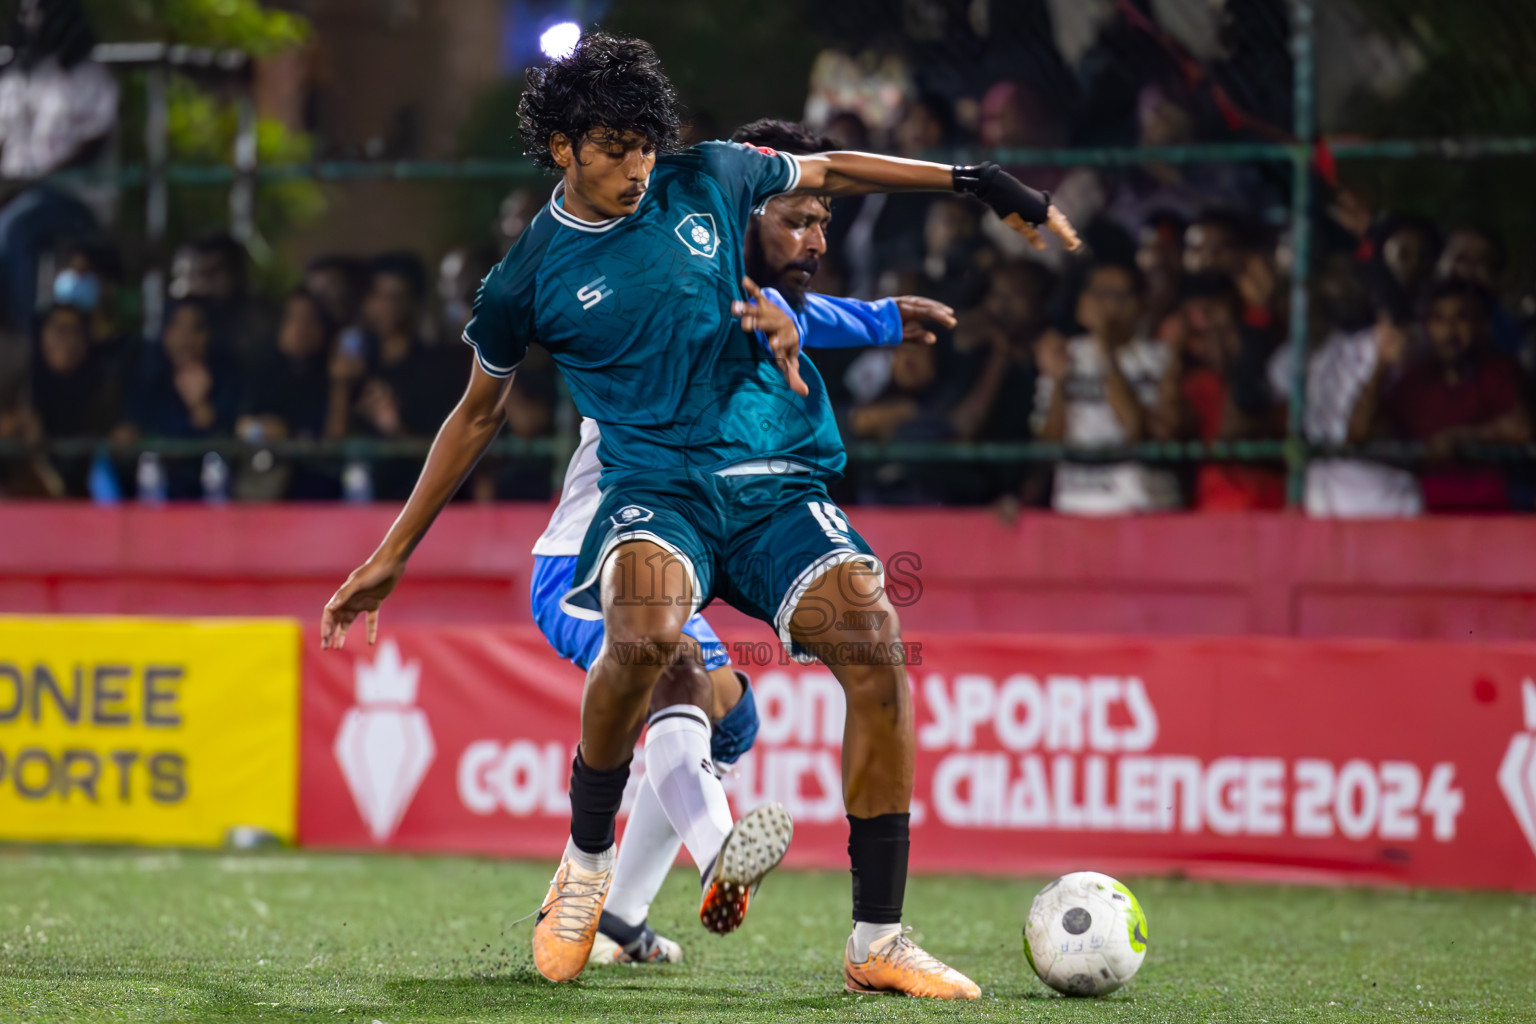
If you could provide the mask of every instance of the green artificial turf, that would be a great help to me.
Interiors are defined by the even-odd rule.
[[[157,1021],[278,1020],[387,1022],[568,1020],[729,1022],[778,1020],[1239,1021],[1536,1021],[1536,900],[1528,896],[1316,889],[1127,878],[1147,910],[1150,942],[1145,965],[1132,984],[1104,1000],[1071,1000],[1054,995],[1033,977],[1021,952],[1021,918],[1042,879],[913,878],[906,914],[922,944],[980,982],[985,997],[974,1004],[948,1004],[846,995],[841,990],[841,949],[847,933],[848,885],[845,875],[782,873],[769,879],[743,930],[724,940],[704,933],[695,919],[696,886],[685,869],[675,871],[651,915],[654,925],[685,944],[685,964],[591,969],[575,984],[553,986],[534,974],[529,955],[530,921],[512,923],[541,900],[552,866],[467,859],[326,855],[297,852],[213,853],[0,847],[0,1021]]]

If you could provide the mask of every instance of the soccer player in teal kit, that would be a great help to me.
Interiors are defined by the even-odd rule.
[[[411,552],[496,433],[508,381],[531,341],[545,346],[560,368],[580,411],[601,424],[602,498],[563,605],[571,614],[603,619],[606,641],[583,691],[581,739],[571,776],[572,835],[534,931],[535,966],[550,980],[572,980],[586,964],[612,870],[615,821],[636,740],[648,717],[676,732],[696,729],[697,762],[678,762],[679,784],[709,767],[708,693],[654,708],[651,689],[679,646],[683,623],[716,596],[769,623],[798,654],[820,654],[845,691],[844,800],[849,819],[855,926],[845,950],[845,986],[851,991],[975,999],[976,984],[917,947],[901,930],[915,739],[896,612],[882,590],[880,563],[825,492],[846,461],[824,386],[812,365],[800,362],[794,329],[771,331],[766,344],[736,326],[753,328],[762,313],[741,299],[743,235],[753,210],[775,196],[795,191],[831,195],[886,191],[959,191],[975,195],[1033,241],[1042,222],[1075,247],[1073,230],[1048,201],[993,165],[961,167],[855,153],[795,157],[728,143],[705,143],[679,153],[675,95],[648,44],[598,35],[584,39],[570,56],[531,73],[519,110],[525,143],[537,162],[563,172],[551,201],[484,283],[465,337],[477,354],[466,395],[443,426],[412,497],[380,546],[326,605],[321,642],[338,644],[355,616],[365,613],[371,640],[380,604],[399,580]],[[758,831],[728,838],[715,863],[701,866],[707,890],[744,904],[787,841],[771,821]]]

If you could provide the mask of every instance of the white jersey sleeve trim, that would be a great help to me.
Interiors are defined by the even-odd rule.
[[[783,195],[793,192],[799,185],[802,175],[800,164],[796,157],[787,153],[776,154],[787,162],[789,174],[789,181],[786,187],[775,195]]]
[[[479,346],[469,335],[467,328],[461,336],[462,341],[470,346],[474,351],[477,363],[484,372],[491,376],[501,379],[509,378],[515,371],[518,364],[508,367],[500,367],[488,361],[484,356]]]

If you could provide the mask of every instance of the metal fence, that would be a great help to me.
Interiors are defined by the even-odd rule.
[[[945,160],[985,158],[1016,166],[1128,167],[1156,162],[1172,164],[1260,163],[1290,167],[1289,226],[1294,259],[1290,277],[1289,325],[1292,350],[1288,431],[1285,441],[1149,443],[1090,450],[1039,443],[850,443],[849,457],[856,461],[1020,463],[1089,460],[1285,462],[1290,505],[1300,504],[1308,461],[1343,454],[1413,463],[1425,454],[1419,445],[1381,443],[1352,448],[1313,444],[1304,435],[1312,243],[1313,167],[1323,144],[1331,161],[1416,160],[1462,161],[1536,156],[1536,136],[1473,138],[1321,139],[1315,118],[1317,0],[1290,0],[1294,122],[1288,140],[1149,147],[1021,149],[935,154]],[[147,97],[145,162],[116,167],[119,185],[144,189],[149,266],[143,282],[147,331],[158,324],[169,197],[171,188],[229,188],[230,229],[237,238],[250,237],[261,186],[305,179],[336,183],[362,181],[439,182],[490,181],[514,184],[543,178],[527,161],[503,159],[340,161],[262,165],[257,160],[255,110],[248,89],[239,89],[239,132],[228,164],[173,163],[167,158],[166,75],[187,70],[226,76],[239,83],[249,82],[250,62],[243,54],[152,44],[111,44],[98,47],[96,57],[105,63],[144,72]],[[424,457],[430,441],[345,440],[332,442],[144,441],[120,443],[65,439],[47,442],[47,450],[67,457],[106,452],[119,457],[147,451],[173,456],[196,456],[210,451],[239,456],[266,449],[276,455],[339,461],[361,458]],[[492,447],[492,456],[552,458],[557,486],[567,457],[574,448],[575,417],[568,413],[555,419],[563,428],[556,438],[531,441],[503,438]],[[1536,446],[1465,446],[1458,455],[1474,462],[1536,459]],[[0,443],[0,456],[15,456],[36,450],[13,440]]]

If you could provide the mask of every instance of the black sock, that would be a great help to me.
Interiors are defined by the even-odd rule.
[[[894,813],[870,818],[848,817],[850,825],[849,853],[853,880],[853,921],[876,924],[895,924],[901,921],[910,847],[909,828],[910,814]]]
[[[614,846],[616,818],[630,771],[630,760],[612,771],[597,771],[586,764],[578,751],[573,761],[570,780],[571,822],[571,837],[577,848],[587,853],[600,854]]]

